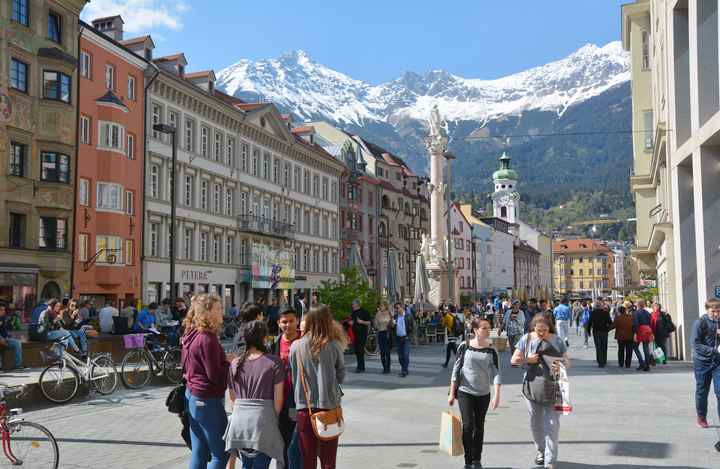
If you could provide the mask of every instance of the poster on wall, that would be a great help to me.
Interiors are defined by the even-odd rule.
[[[292,266],[292,251],[284,249],[276,249],[266,245],[258,243],[253,243],[252,250],[252,261],[251,265],[252,275],[252,288],[274,289],[294,289],[295,272]]]

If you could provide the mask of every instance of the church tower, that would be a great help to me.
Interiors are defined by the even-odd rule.
[[[499,218],[513,224],[518,223],[520,219],[519,216],[520,196],[517,190],[518,173],[510,167],[511,158],[504,152],[500,158],[501,168],[493,173],[494,191],[492,195],[494,217]]]

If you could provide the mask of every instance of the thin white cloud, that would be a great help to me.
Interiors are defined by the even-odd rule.
[[[122,15],[124,22],[124,30],[131,33],[146,33],[151,29],[164,29],[179,30],[183,28],[182,16],[191,8],[184,0],[92,0],[83,9],[82,18],[88,22],[95,18],[116,15]]]

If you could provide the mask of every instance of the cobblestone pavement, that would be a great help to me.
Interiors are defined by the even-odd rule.
[[[713,429],[701,430],[694,425],[693,380],[689,364],[677,363],[655,368],[649,373],[617,369],[613,359],[604,370],[594,367],[592,352],[573,345],[574,365],[571,372],[574,414],[561,419],[560,469],[606,468],[618,469],[681,468],[720,468],[720,455],[712,447],[719,438],[716,418],[712,418]],[[342,469],[369,468],[406,468],[429,469],[462,467],[462,458],[452,458],[437,449],[440,413],[447,408],[446,395],[449,370],[441,368],[444,352],[443,346],[413,347],[411,358],[411,375],[405,379],[392,375],[381,375],[378,359],[370,359],[367,374],[350,374],[344,388],[344,407],[349,428],[341,441],[337,466]],[[178,419],[165,411],[164,400],[170,387],[131,391],[119,391],[112,396],[29,412],[26,417],[49,427],[60,441],[61,468],[126,469],[178,469],[187,467],[188,453],[180,440]],[[504,383],[501,407],[488,415],[483,463],[486,468],[531,468],[535,450],[530,441],[527,413],[520,392],[521,370],[508,367],[508,355],[504,353]],[[608,356],[615,357],[616,349],[612,346]],[[352,359],[348,357],[348,368],[353,369]]]

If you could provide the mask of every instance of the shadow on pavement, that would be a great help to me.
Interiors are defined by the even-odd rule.
[[[611,464],[607,465],[595,463],[589,464],[575,463],[562,461],[558,461],[558,467],[565,469],[708,469],[697,466],[675,466],[677,465],[669,466],[647,465],[617,464]]]

